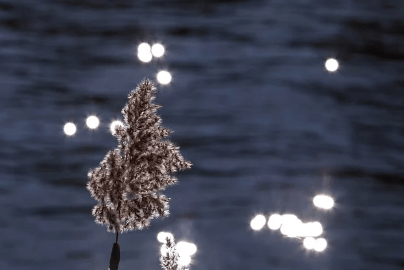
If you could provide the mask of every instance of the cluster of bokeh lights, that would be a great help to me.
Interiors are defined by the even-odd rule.
[[[323,232],[323,228],[320,222],[316,221],[303,223],[295,214],[273,214],[269,217],[267,223],[265,216],[261,214],[254,217],[251,221],[250,225],[252,229],[258,231],[262,229],[267,224],[268,228],[272,230],[280,230],[281,234],[288,237],[295,238],[304,238],[303,243],[304,247],[309,250],[314,250],[318,252],[324,251],[327,245],[327,241],[323,238],[319,238],[315,239],[315,237],[319,237]]]
[[[137,50],[137,55],[140,61],[147,63],[151,61],[153,57],[157,58],[161,58],[165,53],[165,49],[163,45],[159,43],[156,43],[151,46],[148,43],[144,42],[139,44]],[[163,85],[167,85],[171,82],[172,78],[171,74],[166,70],[161,70],[156,74],[156,78],[159,83]],[[100,121],[98,117],[93,115],[86,118],[86,124],[88,128],[94,130],[98,128],[100,124]],[[64,126],[63,130],[66,136],[72,136],[76,134],[77,130],[77,126],[71,122],[67,122]],[[115,134],[115,129],[117,125],[123,126],[123,122],[115,120],[110,125],[110,130],[112,134]]]
[[[159,58],[163,56],[165,52],[165,49],[163,45],[159,43],[156,43],[151,46],[147,43],[144,42],[138,45],[137,54],[139,60],[144,63],[149,63],[152,59],[154,57]],[[167,71],[166,70],[162,70],[157,73],[156,77],[158,82],[161,84],[165,85],[170,83],[172,78],[171,74]]]
[[[196,253],[197,249],[196,245],[192,243],[184,241],[179,241],[175,246],[175,248],[179,256],[178,260],[178,264],[181,266],[187,266],[191,264],[192,260],[192,256]],[[159,232],[157,235],[157,239],[162,245],[160,249],[160,252],[163,257],[167,252],[165,245],[166,241],[166,238],[174,239],[173,235],[171,233],[167,232]]]
[[[251,221],[250,225],[253,230],[258,231],[264,228],[267,223],[268,228],[274,231],[278,230],[285,236],[299,239],[304,238],[303,245],[307,250],[313,250],[318,252],[322,252],[326,249],[327,245],[326,239],[320,237],[323,233],[323,227],[321,223],[317,221],[303,222],[294,214],[282,214],[274,213],[266,220],[265,216],[261,214],[256,215]],[[313,199],[313,203],[317,208],[328,210],[334,206],[334,201],[330,196],[321,194],[314,197]]]
[[[308,250],[314,250],[318,252],[321,252],[325,250],[327,246],[327,241],[323,238],[318,238],[316,239],[312,237],[306,237],[303,241],[303,243],[304,247]]]
[[[92,115],[86,118],[86,124],[88,128],[93,130],[97,129],[100,125],[100,121],[98,117],[94,115]],[[73,136],[77,132],[77,128],[75,124],[71,122],[69,122],[64,125],[63,132],[64,130],[65,135],[69,136]],[[124,126],[124,125],[121,121],[117,120],[114,120],[110,125],[110,130],[112,134],[115,134],[115,127],[119,125]]]
[[[147,63],[151,61],[153,57],[159,58],[163,56],[165,52],[165,49],[163,45],[159,43],[156,43],[151,46],[147,43],[143,43],[139,44],[138,49],[137,55],[140,61]]]

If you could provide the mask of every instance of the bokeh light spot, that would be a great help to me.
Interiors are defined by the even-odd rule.
[[[338,61],[336,59],[332,58],[326,60],[325,65],[326,69],[330,72],[334,72],[338,69],[339,65]]]
[[[151,52],[138,52],[138,54],[137,55],[139,60],[145,63],[147,63],[151,61],[152,60],[152,56]]]
[[[319,238],[315,240],[314,249],[315,250],[318,252],[321,252],[325,250],[327,246],[327,241],[323,238]]]
[[[303,240],[303,244],[306,249],[310,250],[314,249],[315,244],[316,240],[312,237],[307,237]]]
[[[69,122],[64,125],[64,133],[69,136],[71,136],[75,134],[77,130],[76,125],[70,122]]]
[[[180,256],[190,256],[196,253],[197,249],[196,245],[192,243],[181,241],[176,244],[176,249]]]
[[[149,44],[144,42],[138,45],[138,52],[150,52],[151,50],[151,48]]]
[[[89,116],[86,121],[87,126],[91,129],[96,129],[99,125],[100,121],[99,120],[96,116]]]
[[[266,220],[265,216],[261,214],[257,215],[251,220],[250,225],[253,230],[260,230],[265,226]]]
[[[313,222],[303,223],[300,230],[299,235],[299,236],[306,237],[316,237],[322,234],[323,233],[323,229],[321,223],[317,222]]]
[[[158,57],[160,57],[164,55],[165,50],[163,45],[158,43],[154,44],[151,48],[151,51],[153,55],[153,56]]]
[[[282,216],[282,224],[280,230],[281,233],[286,236],[291,237],[295,237],[300,236],[301,233],[302,221],[295,216],[296,215],[287,214]]]
[[[137,55],[140,61],[147,63],[151,61],[152,59],[151,47],[150,46],[148,43],[142,43],[138,46],[138,50]]]
[[[167,232],[159,232],[157,235],[157,239],[159,242],[164,244],[165,242],[166,244],[166,239],[167,237],[171,239],[172,240],[174,239],[173,235],[171,233]]]
[[[282,216],[278,214],[273,214],[269,217],[268,221],[267,226],[268,224],[269,229],[273,230],[277,230],[281,227],[282,223]]]
[[[171,74],[167,71],[159,71],[157,75],[157,79],[160,84],[168,84],[170,83],[172,78]]]
[[[110,125],[110,130],[112,134],[115,134],[115,130],[116,126],[120,125],[121,126],[123,127],[124,125],[121,121],[117,120],[115,121],[113,121]]]
[[[330,196],[321,194],[322,195],[316,195],[313,199],[313,203],[316,207],[328,210],[332,208],[334,205],[334,201]]]

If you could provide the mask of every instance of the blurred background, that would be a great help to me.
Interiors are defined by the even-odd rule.
[[[172,198],[169,218],[153,220],[150,227],[142,231],[133,231],[120,236],[121,254],[120,269],[159,270],[160,244],[155,236],[162,231],[171,232],[176,239],[194,243],[197,249],[189,266],[191,270],[257,269],[404,269],[404,2],[389,0],[358,1],[354,0],[219,0],[126,1],[120,0],[0,0],[0,269],[17,270],[35,269],[106,270],[115,235],[95,223],[91,211],[96,202],[86,189],[87,172],[98,165],[108,151],[118,145],[109,128],[112,120],[122,120],[121,110],[127,101],[127,95],[145,77],[155,80],[158,91],[156,103],[163,106],[159,111],[164,126],[174,131],[170,139],[179,145],[182,155],[194,164],[191,170],[178,173],[179,183],[163,192]],[[307,249],[302,238],[288,237],[266,225],[252,226],[250,222],[260,213],[266,221],[272,213],[297,215],[303,222],[318,221],[323,229],[321,236],[328,242],[323,252]],[[165,54],[145,62],[138,58],[138,45],[143,42],[164,44]],[[336,201],[332,209],[324,210],[313,205],[313,196],[326,193]],[[155,74],[162,70],[170,72],[172,79],[169,84],[158,84]],[[92,115],[99,117],[100,125],[95,130],[86,127],[86,118]],[[327,71],[325,64],[328,58],[335,58],[340,65],[335,72]],[[67,122],[75,123],[77,131],[73,136],[67,136],[62,129]]]

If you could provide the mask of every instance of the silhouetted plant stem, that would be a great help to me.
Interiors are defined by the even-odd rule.
[[[116,232],[116,243],[118,243],[118,232]]]
[[[113,244],[113,248],[111,254],[109,266],[109,270],[118,270],[120,259],[120,249],[119,242],[118,244],[117,242]]]

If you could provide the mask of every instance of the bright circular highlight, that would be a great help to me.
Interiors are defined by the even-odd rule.
[[[282,223],[282,216],[278,214],[273,214],[269,217],[267,225],[269,229],[273,230],[277,230],[281,227]]]
[[[158,43],[154,44],[151,48],[151,51],[153,55],[153,56],[158,57],[160,57],[164,55],[165,50],[163,45]]]
[[[139,43],[137,55],[139,60],[145,63],[147,63],[151,61],[152,59],[151,47],[150,46],[148,43],[141,43],[140,45]]]
[[[323,238],[319,238],[315,240],[314,246],[314,250],[318,252],[321,252],[325,250],[327,246],[327,241]]]
[[[144,43],[139,44],[138,47],[138,52],[150,52],[151,50],[151,48],[149,44],[144,42]]]
[[[265,216],[264,216],[260,214],[258,215],[257,215],[251,220],[250,225],[252,229],[257,231],[262,229],[265,226],[266,220]]]
[[[152,55],[150,51],[149,52],[145,51],[139,51],[137,55],[139,60],[145,63],[147,63],[151,61],[152,59]]]
[[[325,65],[326,69],[330,72],[334,72],[338,69],[339,65],[338,61],[335,59],[331,58],[326,60]]]
[[[307,237],[303,240],[303,244],[306,249],[310,250],[314,249],[316,240],[312,237]]]
[[[282,218],[282,224],[280,230],[281,233],[286,236],[291,237],[295,237],[300,236],[301,233],[302,221],[299,219],[294,215],[283,215]]]
[[[176,244],[176,249],[179,255],[182,256],[191,256],[196,253],[197,249],[196,245],[192,243],[181,241]]]
[[[191,262],[191,257],[189,256],[182,256],[180,255],[178,259],[178,264],[182,266],[188,266]]]
[[[168,84],[170,83],[172,78],[171,74],[167,71],[159,71],[157,75],[157,79],[160,84]]]
[[[174,239],[173,235],[171,233],[167,232],[159,232],[157,235],[157,239],[159,242],[164,244],[165,242],[166,244],[166,239],[167,237],[171,239],[172,240]]]
[[[64,125],[64,133],[69,136],[71,136],[75,134],[77,129],[75,124],[74,124],[70,122]]]
[[[96,116],[89,116],[86,121],[87,126],[91,129],[96,129],[99,125],[100,121],[99,120]]]
[[[311,222],[304,224],[301,236],[310,236],[314,237],[319,236],[323,233],[323,229],[321,223],[317,222]]]
[[[116,126],[120,125],[121,126],[123,127],[124,125],[121,121],[115,120],[117,121],[113,121],[110,125],[110,130],[112,134],[115,134],[115,130]]]
[[[313,203],[316,207],[328,210],[332,208],[334,205],[334,201],[330,196],[324,195],[318,195],[313,198]]]

